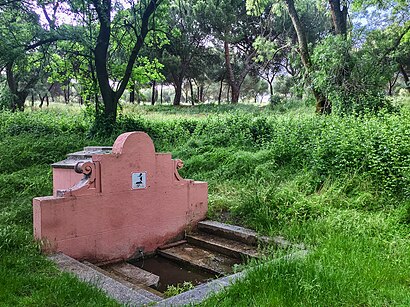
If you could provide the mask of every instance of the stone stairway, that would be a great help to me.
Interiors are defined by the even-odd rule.
[[[230,225],[214,221],[203,221],[198,223],[197,229],[193,232],[186,234],[184,240],[179,241],[168,244],[159,248],[156,253],[156,257],[164,257],[190,270],[189,268],[205,272],[216,278],[232,274],[235,266],[242,263],[251,258],[259,258],[261,255],[257,247],[261,244],[266,244],[272,240],[268,238],[258,236],[256,232],[242,227]],[[124,262],[105,265],[101,267],[117,280],[125,279],[135,285],[139,285],[144,288],[149,290],[148,287],[156,289],[156,286],[160,281],[162,277],[138,267],[139,264],[131,265],[132,261],[130,263]],[[153,290],[156,295],[161,295],[157,291]]]
[[[203,221],[198,224],[197,231],[186,235],[185,241],[181,241],[181,244],[160,248],[157,253],[162,256],[185,264],[190,265],[217,275],[223,275],[232,274],[234,266],[249,258],[259,257],[258,246],[259,238],[255,232],[241,227],[229,225],[212,221]]]

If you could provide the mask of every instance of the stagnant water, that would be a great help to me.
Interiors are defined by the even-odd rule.
[[[166,291],[169,285],[174,285],[181,284],[186,281],[191,282],[195,286],[199,284],[204,283],[216,277],[215,275],[209,273],[193,267],[189,267],[176,262],[161,256],[157,255],[149,258],[144,259],[130,260],[128,262],[133,265],[150,272],[160,277],[159,284],[157,290],[162,292]]]

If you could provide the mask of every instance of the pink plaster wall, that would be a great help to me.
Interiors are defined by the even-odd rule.
[[[35,238],[42,240],[44,251],[55,252],[59,251],[77,259],[86,259],[94,262],[111,261],[133,257],[142,249],[145,253],[150,252],[184,232],[206,217],[207,209],[207,183],[181,178],[176,170],[181,161],[172,159],[170,154],[156,153],[152,140],[144,132],[133,132],[120,135],[114,143],[112,154],[94,155],[91,162],[92,174],[74,187],[72,177],[65,179],[60,174],[56,176],[54,186],[64,190],[60,196],[38,197],[33,200],[34,232]],[[147,183],[145,189],[132,189],[132,172],[147,172]]]
[[[53,195],[56,196],[58,190],[63,190],[74,185],[78,182],[80,181],[83,176],[82,174],[79,174],[75,172],[71,169],[65,168],[67,169],[57,168],[53,168]]]

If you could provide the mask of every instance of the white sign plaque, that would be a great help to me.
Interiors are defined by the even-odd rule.
[[[135,172],[137,173],[132,173],[132,189],[142,189],[146,188],[146,172]]]

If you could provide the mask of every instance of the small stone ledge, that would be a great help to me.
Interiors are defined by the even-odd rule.
[[[294,244],[288,241],[284,238],[280,236],[272,237],[265,236],[261,236],[255,231],[239,226],[227,224],[216,221],[209,220],[205,220],[198,223],[198,228],[204,231],[212,234],[216,234],[230,239],[236,240],[252,245],[257,245],[258,243],[267,244],[273,244],[280,248],[290,248],[305,249],[305,246],[302,244]]]
[[[150,305],[163,299],[143,289],[135,290],[109,277],[93,268],[78,261],[64,254],[60,253],[48,257],[56,263],[59,268],[63,271],[71,273],[77,276],[81,280],[91,284],[102,290],[110,297],[121,303],[131,306],[141,306],[149,304]]]

